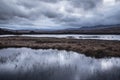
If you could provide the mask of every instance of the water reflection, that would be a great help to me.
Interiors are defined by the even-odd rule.
[[[43,49],[36,50],[28,48],[8,48],[6,49],[1,49],[0,52],[0,80],[120,80],[120,60],[119,58],[101,59],[96,59],[84,56],[75,52],[71,52],[55,50],[50,49],[46,50],[41,50]]]
[[[106,40],[116,40],[120,41],[120,35],[86,35],[72,34],[59,34],[61,35],[53,34],[55,35],[49,34],[51,35],[20,35],[18,36],[31,37],[48,37],[61,38],[75,39],[93,39]],[[13,36],[17,36],[15,35],[0,35],[0,37],[4,37]]]

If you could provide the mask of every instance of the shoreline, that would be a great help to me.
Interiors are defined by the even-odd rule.
[[[47,34],[52,35],[65,35],[63,34],[70,35],[68,34],[73,35],[71,34],[78,35],[120,35],[120,33],[3,33],[5,34],[0,34],[1,35],[49,35]]]
[[[17,48],[24,47],[36,49],[53,49],[64,50],[77,52],[83,54],[87,56],[98,58],[111,57],[120,57],[120,41],[116,41],[104,40],[95,40],[87,39],[89,40],[78,39],[80,40],[76,39],[72,39],[60,38],[54,38],[42,37],[44,38],[40,37],[41,38],[37,37],[24,37],[16,36],[12,36],[10,37],[0,37],[0,46],[1,50],[3,48]]]

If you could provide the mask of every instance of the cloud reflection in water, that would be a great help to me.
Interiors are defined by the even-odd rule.
[[[75,52],[69,52],[62,50],[63,51],[49,49],[45,50],[42,49],[36,50],[28,48],[9,48],[5,49],[1,49],[0,52],[0,80],[40,80],[120,80],[120,59],[118,58],[94,59],[96,58],[87,57],[81,54],[79,54]]]

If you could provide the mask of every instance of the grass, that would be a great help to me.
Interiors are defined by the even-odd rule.
[[[73,39],[69,38],[71,39],[59,38],[60,39],[56,38],[41,38],[33,37],[35,38],[29,37],[21,37],[15,36],[13,37],[1,37],[0,40],[0,48],[15,47],[27,47],[37,49],[57,49],[61,50],[74,51],[79,53],[84,54],[88,56],[99,58],[108,57],[120,57],[120,41],[114,41],[98,40],[83,40]]]

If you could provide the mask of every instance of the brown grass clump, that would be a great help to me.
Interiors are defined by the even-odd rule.
[[[109,57],[119,57],[120,55],[120,41],[113,41],[97,40],[82,40],[81,38],[81,40],[69,38],[70,39],[60,38],[61,39],[55,38],[44,38],[23,37],[13,36],[15,37],[1,37],[0,40],[0,48],[13,47],[26,47],[38,49],[49,49],[49,48],[62,50],[75,51],[79,53],[85,54],[85,55],[98,58]]]

